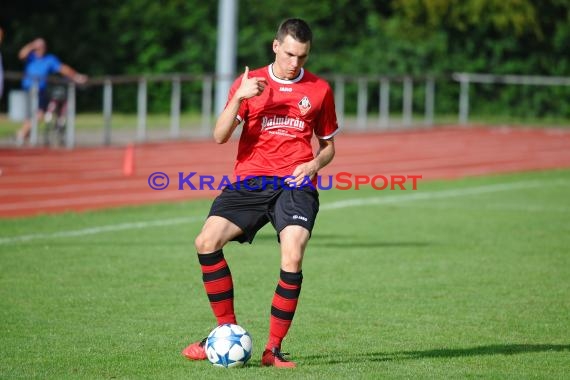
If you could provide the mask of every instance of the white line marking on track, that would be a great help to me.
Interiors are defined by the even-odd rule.
[[[516,182],[457,189],[417,193],[406,195],[360,198],[356,198],[333,202],[321,206],[320,211],[335,210],[352,207],[400,203],[422,200],[441,199],[505,191],[561,185],[568,185],[568,181],[523,181],[521,182]],[[65,238],[99,234],[104,233],[161,226],[165,226],[197,222],[205,219],[202,217],[183,217],[177,218],[149,221],[115,224],[110,225],[93,227],[76,230],[24,235],[0,238],[0,245],[5,244],[25,242],[41,239]]]

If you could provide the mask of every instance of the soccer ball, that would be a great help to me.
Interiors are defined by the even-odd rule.
[[[206,343],[206,353],[209,361],[215,366],[230,368],[244,366],[246,362],[250,359],[252,351],[252,339],[248,332],[239,325],[231,324],[224,324],[217,327],[208,335]]]

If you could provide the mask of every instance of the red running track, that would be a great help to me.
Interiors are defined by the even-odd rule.
[[[237,147],[236,141],[221,145],[206,141],[141,144],[135,147],[135,174],[127,178],[123,174],[124,147],[80,148],[71,151],[47,149],[0,149],[0,217],[16,217],[134,205],[214,197],[218,190],[177,190],[179,172],[198,172],[191,182],[198,186],[198,175],[212,175],[218,180],[224,175],[231,176]],[[446,179],[489,174],[561,168],[570,168],[570,130],[559,129],[487,128],[440,127],[435,129],[358,134],[339,134],[336,139],[337,154],[333,162],[319,174],[332,175],[341,172],[363,175],[422,175],[422,180]],[[148,184],[148,176],[155,171],[165,172],[171,179],[170,187],[162,191],[151,190]]]

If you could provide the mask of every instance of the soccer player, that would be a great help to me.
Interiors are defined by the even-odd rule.
[[[243,123],[234,170],[237,182],[226,187],[214,201],[201,231],[195,240],[205,288],[211,307],[219,325],[227,323],[237,324],[234,310],[232,277],[223,253],[223,248],[229,241],[252,242],[258,230],[270,221],[276,230],[281,252],[280,275],[271,306],[268,340],[261,361],[262,366],[295,367],[295,363],[284,358],[280,347],[294,317],[301,288],[303,256],[314,225],[319,206],[318,191],[312,186],[307,186],[307,177],[315,181],[318,171],[333,160],[335,152],[333,136],[339,131],[336,117],[333,92],[327,82],[303,68],[308,58],[312,40],[312,31],[306,22],[300,19],[288,19],[281,23],[272,45],[276,60],[270,65],[251,71],[246,67],[244,73],[232,84],[226,106],[218,118],[213,133],[215,141],[221,144],[227,142],[238,125]],[[206,359],[205,339],[187,346],[182,353],[187,359],[198,360]],[[319,150],[313,155],[311,139],[313,134],[318,138]]]

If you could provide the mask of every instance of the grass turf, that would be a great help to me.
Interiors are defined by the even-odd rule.
[[[279,370],[279,378],[566,378],[570,375],[570,203],[568,196],[570,171],[543,172],[474,178],[452,181],[420,182],[418,191],[321,191],[322,208],[305,258],[303,289],[294,322],[283,347],[300,366],[294,370]],[[204,292],[192,242],[210,205],[201,201],[0,221],[0,378],[221,378],[275,378],[277,369],[258,367],[267,332],[270,303],[280,269],[275,232],[265,227],[251,246],[232,243],[224,249],[234,277],[238,322],[248,329],[254,339],[254,356],[246,368],[225,372],[204,362],[189,362],[179,355],[182,348],[206,335],[215,323]],[[129,223],[158,221],[166,223],[146,228]],[[96,229],[113,225],[123,226],[113,233]]]

